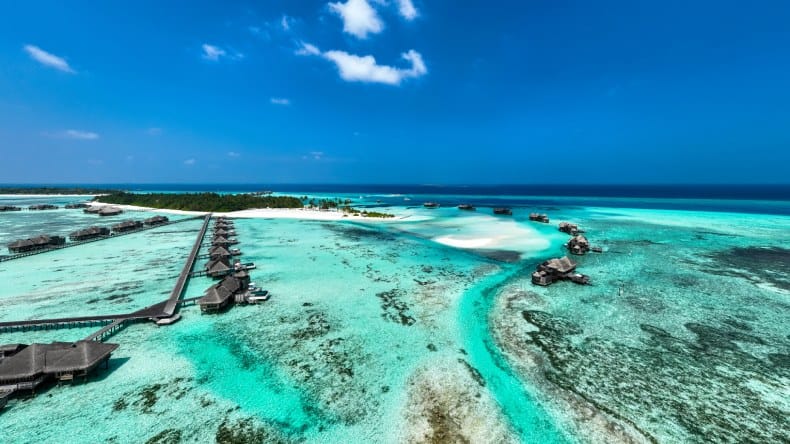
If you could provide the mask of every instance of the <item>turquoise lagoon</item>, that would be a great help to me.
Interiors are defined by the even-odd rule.
[[[183,319],[171,327],[133,324],[109,339],[120,345],[106,370],[84,384],[56,386],[34,397],[14,399],[0,415],[3,437],[11,442],[613,442],[788,442],[790,366],[790,216],[759,213],[696,212],[667,209],[601,207],[599,200],[514,209],[513,218],[494,217],[486,207],[470,214],[451,208],[428,210],[417,205],[424,200],[454,200],[449,196],[365,196],[341,196],[397,215],[391,220],[326,222],[279,219],[237,219],[236,225],[244,260],[258,264],[251,277],[274,295],[263,305],[233,308],[219,315],[201,315],[195,306],[182,308]],[[0,264],[0,321],[128,311],[159,302],[169,293],[201,223],[192,221]],[[555,230],[560,219],[578,223],[604,252],[578,258],[580,270],[594,279],[590,287],[559,283],[545,289],[530,285],[529,274],[540,261],[561,255],[567,236]],[[72,209],[49,212],[0,213],[0,241],[39,233],[66,233],[99,221]],[[91,328],[1,333],[0,343],[76,340],[90,333]],[[184,297],[198,296],[214,281],[195,277]],[[528,222],[530,211],[549,211],[552,224]],[[150,214],[125,213],[119,220]]]

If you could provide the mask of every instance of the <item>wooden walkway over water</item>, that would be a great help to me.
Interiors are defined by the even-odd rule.
[[[99,315],[49,319],[0,322],[0,332],[19,331],[83,327],[102,325],[101,329],[89,335],[84,339],[102,341],[131,322],[137,322],[160,318],[167,318],[173,316],[179,306],[194,302],[197,298],[181,300],[182,295],[196,261],[211,218],[211,214],[204,216],[204,222],[199,232],[196,240],[174,287],[167,300],[134,312],[125,314]]]
[[[63,245],[44,248],[26,252],[8,255],[0,255],[0,262],[3,262],[44,253],[55,251],[104,240],[111,239],[126,235],[138,233],[145,231],[170,225],[202,218],[205,216],[193,216],[185,218],[166,222],[150,226],[145,226],[138,229],[117,233],[86,240],[69,242]]]

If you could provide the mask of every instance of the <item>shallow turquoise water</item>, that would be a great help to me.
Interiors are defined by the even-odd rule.
[[[358,223],[249,219],[235,221],[244,261],[258,264],[252,279],[272,292],[272,299],[260,306],[234,307],[220,315],[201,315],[195,306],[182,309],[183,320],[170,327],[134,324],[110,339],[121,344],[107,371],[85,384],[55,387],[34,398],[13,401],[0,416],[3,431],[17,442],[53,441],[63,436],[83,436],[83,442],[140,442],[156,436],[184,442],[204,442],[227,436],[321,442],[417,442],[441,431],[477,442],[613,442],[619,435],[575,417],[572,409],[605,409],[610,420],[630,425],[659,442],[697,441],[708,435],[718,442],[727,430],[767,430],[766,438],[783,437],[771,415],[788,413],[788,376],[785,357],[790,354],[787,216],[568,206],[551,209],[552,225],[528,222],[529,208],[516,208],[514,218],[496,218],[483,209],[471,215],[454,209],[388,208],[398,218],[370,226]],[[201,222],[195,221],[0,264],[0,320],[84,314],[83,309],[129,311],[162,300],[170,291]],[[593,286],[579,287],[565,282],[541,289],[528,284],[529,273],[541,260],[563,254],[564,234],[556,232],[556,222],[567,219],[581,224],[593,244],[602,246],[606,253],[578,258],[581,271],[592,276]],[[78,339],[90,329],[0,334],[0,343]],[[85,222],[80,211],[35,214],[26,223],[52,229]],[[184,297],[200,296],[213,280],[195,277]],[[21,230],[13,216],[0,213],[0,232]],[[567,391],[591,400],[593,408],[561,401]],[[734,417],[738,397],[748,400],[750,408]],[[687,421],[668,399],[682,400]],[[460,241],[475,244],[466,250],[445,245]],[[707,411],[725,419],[714,421],[701,413]],[[610,390],[619,383],[629,395]]]

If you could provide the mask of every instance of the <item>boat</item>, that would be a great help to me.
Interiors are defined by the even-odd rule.
[[[512,215],[512,210],[509,208],[494,208],[492,212],[496,215]]]
[[[170,325],[180,320],[182,316],[178,313],[177,313],[173,315],[173,316],[165,318],[160,318],[156,320],[156,326]]]
[[[469,204],[461,204],[456,207],[460,210],[471,211],[475,211],[476,209],[473,205]]]
[[[426,202],[422,205],[426,208],[432,209],[439,208],[440,206],[440,204],[435,202]]]

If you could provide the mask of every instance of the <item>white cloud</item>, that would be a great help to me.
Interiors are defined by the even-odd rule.
[[[185,160],[184,163],[185,165],[190,166],[194,165],[196,163],[196,159],[192,158]]]
[[[202,56],[205,60],[214,61],[214,62],[219,61],[220,58],[228,58],[232,60],[240,60],[244,58],[244,54],[237,52],[230,53],[226,50],[220,47],[214,45],[206,44],[202,44]]]
[[[287,15],[283,15],[281,19],[281,25],[282,29],[286,31],[290,30],[290,26],[291,20]]]
[[[341,78],[347,81],[378,83],[397,85],[404,79],[421,77],[427,73],[427,69],[420,54],[414,49],[402,54],[402,58],[412,63],[410,68],[401,68],[378,64],[372,55],[359,56],[336,50],[332,50],[321,54],[324,58],[333,62],[337,67]]]
[[[270,100],[271,103],[277,105],[281,105],[286,106],[290,105],[290,100],[286,98],[278,98],[272,97]]]
[[[344,32],[351,34],[361,39],[366,39],[369,33],[375,34],[381,32],[385,26],[375,10],[366,0],[347,0],[346,3],[328,3],[329,9],[340,16],[344,23]]]
[[[309,43],[301,42],[301,47],[297,49],[295,53],[298,55],[304,55],[302,56],[311,55],[320,55],[321,51],[315,46]]]
[[[47,52],[34,45],[25,45],[23,48],[33,59],[42,64],[67,73],[77,73],[69,65],[67,61],[62,58]]]
[[[400,15],[407,20],[413,20],[418,16],[418,12],[414,6],[412,0],[397,0],[399,12]]]
[[[94,132],[71,129],[68,129],[60,134],[61,137],[70,139],[83,140],[95,140],[99,138],[99,134]]]
[[[312,160],[321,161],[324,156],[324,152],[320,151],[312,151],[307,154],[308,155],[303,155],[302,158],[304,160]]]
[[[155,127],[151,127],[147,129],[146,129],[145,133],[148,135],[153,136],[157,136],[161,135],[163,131],[161,128]]]
[[[227,154],[229,157],[236,158],[240,157],[241,155],[240,153],[232,151],[229,151]]]

